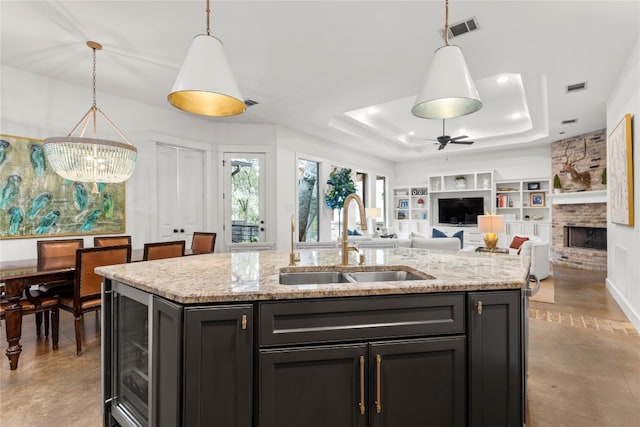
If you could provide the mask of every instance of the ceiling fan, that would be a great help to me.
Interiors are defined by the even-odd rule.
[[[443,127],[442,136],[438,136],[437,139],[431,139],[427,138],[426,140],[433,141],[439,143],[438,151],[444,149],[446,145],[450,143],[455,144],[461,144],[470,145],[474,143],[474,141],[463,141],[461,140],[469,137],[465,135],[455,137],[451,137],[445,133],[445,121],[443,118]]]

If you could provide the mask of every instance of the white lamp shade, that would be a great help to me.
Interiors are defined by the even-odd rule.
[[[376,218],[380,217],[382,213],[382,209],[380,208],[367,208],[365,209],[366,215],[367,217],[372,218]]]
[[[203,34],[194,36],[190,49],[168,97],[168,101],[174,106],[184,111],[207,116],[231,116],[243,113],[246,109],[242,96],[230,69],[221,41],[215,37]]]
[[[463,116],[477,111],[483,106],[460,48],[453,45],[446,45],[435,51],[433,61],[425,82],[411,111],[414,116],[430,119],[448,119]]]
[[[480,232],[487,233],[503,233],[505,229],[504,224],[504,215],[478,215],[478,228]]]

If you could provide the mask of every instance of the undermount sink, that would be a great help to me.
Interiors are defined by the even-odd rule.
[[[329,284],[336,283],[380,282],[387,281],[397,281],[433,279],[433,277],[428,275],[423,276],[406,270],[383,270],[379,271],[355,271],[351,272],[327,271],[281,272],[279,278],[280,284],[287,285]]]
[[[320,271],[316,272],[280,272],[280,284],[287,285],[325,284],[338,283],[349,283],[350,281],[343,273],[335,271]]]
[[[369,282],[392,281],[421,280],[425,280],[425,278],[417,274],[404,270],[391,270],[387,271],[369,271],[351,272],[346,274],[357,282]]]

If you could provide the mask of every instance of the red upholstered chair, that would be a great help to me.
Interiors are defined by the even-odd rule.
[[[114,246],[125,245],[131,245],[131,236],[127,235],[123,236],[100,236],[94,237],[94,247]]]
[[[184,239],[179,241],[172,241],[149,243],[144,243],[143,261],[185,256],[184,255],[185,247],[185,243]]]
[[[131,245],[122,245],[120,246],[111,246],[79,249],[76,253],[75,278],[73,294],[59,296],[58,300],[60,308],[73,314],[75,321],[75,332],[77,351],[77,355],[82,355],[82,342],[81,325],[83,314],[87,312],[101,310],[101,289],[102,277],[94,272],[95,267],[110,265],[129,263],[131,258]]]
[[[200,232],[194,232],[191,246],[191,250],[195,253],[213,253],[215,247],[216,233]]]

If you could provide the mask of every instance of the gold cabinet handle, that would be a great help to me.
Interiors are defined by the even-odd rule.
[[[376,411],[379,415],[381,412],[381,356],[376,354],[376,402],[375,400],[376,407]]]
[[[482,313],[483,306],[481,301],[478,301],[476,305],[476,310],[479,315],[483,314]]]
[[[364,355],[359,357],[360,371],[360,402],[359,404],[360,414],[363,415],[365,414],[365,404],[364,400],[365,390],[365,359]]]
[[[246,330],[247,328],[247,315],[245,314],[243,314],[241,320],[241,326],[242,330]]]

